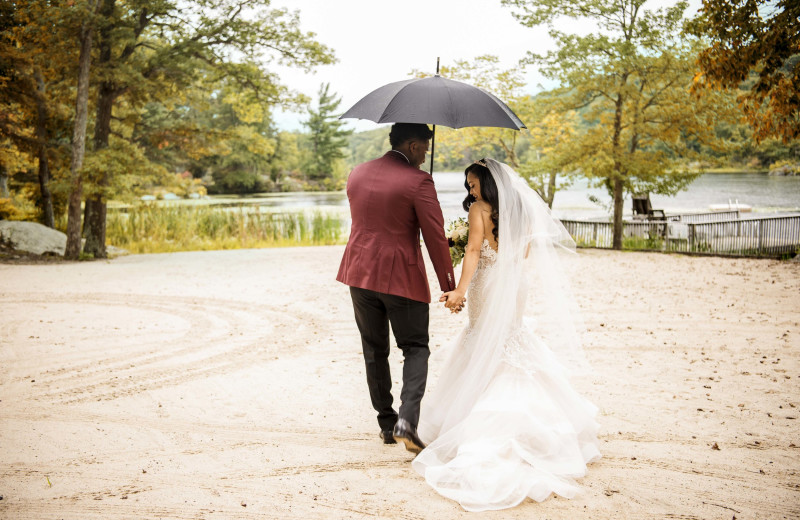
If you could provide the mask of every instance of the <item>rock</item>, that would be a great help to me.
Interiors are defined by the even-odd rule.
[[[800,175],[800,164],[783,163],[779,165],[775,166],[769,170],[769,175],[778,176],[793,176]]]
[[[125,249],[116,247],[111,245],[106,245],[106,252],[109,258],[112,258],[129,254],[129,251]],[[85,241],[85,238],[82,242],[82,245]]]
[[[67,239],[64,233],[33,222],[14,221],[0,220],[0,240],[16,250],[39,255],[50,254],[64,255]]]

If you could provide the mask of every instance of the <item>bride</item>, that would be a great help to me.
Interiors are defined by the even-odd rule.
[[[515,506],[528,497],[541,502],[553,493],[570,499],[580,490],[573,479],[586,474],[586,464],[600,457],[597,438],[596,407],[571,388],[566,367],[581,367],[582,358],[569,291],[556,254],[556,247],[574,248],[574,242],[535,192],[511,168],[490,158],[469,165],[465,172],[468,195],[463,204],[469,215],[469,236],[458,287],[441,298],[454,313],[462,307],[468,289],[468,324],[451,347],[436,388],[423,401],[418,433],[427,446],[411,464],[438,493],[459,503],[468,511],[496,510]],[[542,301],[536,307],[536,321],[523,315],[529,297]]]

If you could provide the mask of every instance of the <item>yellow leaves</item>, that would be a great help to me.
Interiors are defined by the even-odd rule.
[[[8,139],[0,139],[0,163],[5,167],[8,172],[13,173],[27,169],[32,159],[25,153],[21,151]]]
[[[234,133],[237,138],[246,148],[250,152],[257,155],[268,156],[275,154],[276,144],[275,140],[264,136],[258,133],[252,126],[235,126]]]
[[[223,98],[223,102],[230,105],[239,120],[243,122],[252,124],[262,122],[265,117],[265,111],[263,106],[250,96],[244,94],[240,91],[227,93]]]
[[[787,142],[800,136],[800,99],[796,94],[800,86],[800,66],[786,67],[800,49],[800,34],[791,28],[797,24],[797,10],[790,8],[791,2],[777,2],[770,16],[762,18],[757,11],[773,3],[766,0],[757,0],[734,6],[727,0],[705,0],[696,30],[710,38],[709,46],[700,53],[697,60],[698,74],[707,76],[703,86],[709,89],[725,88],[736,92],[744,81],[750,79],[755,83],[740,96],[743,113],[754,131],[753,135],[757,142],[771,136],[779,137]],[[789,87],[792,95],[785,95],[785,81],[794,82]],[[693,91],[699,91],[699,87],[693,85]]]

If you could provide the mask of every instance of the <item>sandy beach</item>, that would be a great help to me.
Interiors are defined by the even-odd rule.
[[[419,518],[656,519],[800,519],[800,262],[582,250],[565,260],[586,321],[585,350],[595,372],[575,385],[600,408],[602,459],[590,466],[580,498],[526,502],[511,510],[473,515],[432,491],[410,467],[411,455],[398,445],[383,446],[368,398],[360,346],[347,288],[334,280],[343,246],[122,256],[108,261],[30,265],[0,264],[0,519],[238,519]],[[467,319],[436,305],[431,309],[431,387],[435,386],[445,347]],[[398,397],[401,352],[391,353]]]

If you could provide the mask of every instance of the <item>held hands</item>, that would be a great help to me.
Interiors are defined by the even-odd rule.
[[[444,303],[446,308],[450,309],[452,313],[459,313],[463,308],[466,302],[466,299],[463,293],[462,293],[457,290],[456,290],[443,293],[439,301]]]

